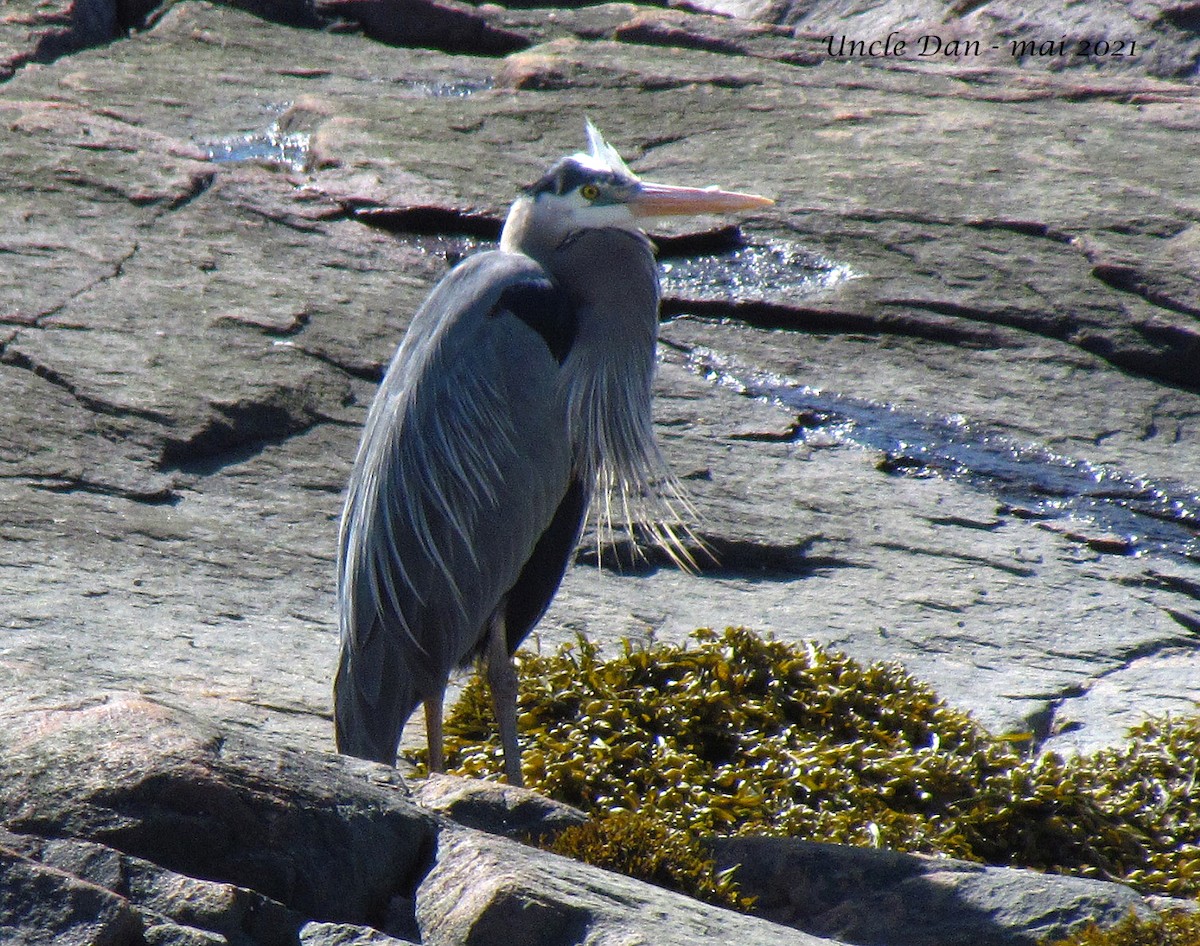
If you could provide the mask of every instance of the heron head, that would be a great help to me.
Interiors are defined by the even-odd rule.
[[[530,242],[555,245],[568,235],[581,229],[611,227],[640,231],[649,219],[667,216],[721,213],[765,207],[774,201],[755,195],[724,191],[712,187],[702,188],[674,186],[643,181],[630,170],[614,147],[608,144],[590,119],[586,124],[588,150],[562,158],[524,192],[513,207],[506,222],[500,245],[506,249],[525,249]]]

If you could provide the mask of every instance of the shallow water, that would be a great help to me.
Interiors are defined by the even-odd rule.
[[[793,410],[799,419],[795,439],[821,446],[844,444],[881,452],[880,468],[892,475],[935,476],[960,482],[997,498],[1006,512],[1025,519],[1084,520],[1115,539],[1108,550],[1136,554],[1152,551],[1200,561],[1200,491],[1174,484],[1153,483],[1120,471],[1055,453],[1040,445],[1019,443],[998,432],[959,418],[904,412],[892,406],[752,375],[735,375],[714,367],[707,352],[697,357],[697,366],[715,380],[732,385],[750,396],[771,398]],[[718,252],[660,259],[664,293],[705,302],[762,297],[769,293],[810,294],[824,291],[857,274],[849,267],[781,241],[753,241]],[[212,160],[267,160],[301,169],[307,159],[308,135],[281,134],[275,123],[260,133],[236,136],[209,147]],[[466,234],[399,234],[406,243],[445,260],[447,269],[471,254],[496,246],[492,241]]]
[[[466,98],[478,92],[491,89],[494,85],[490,79],[459,79],[442,81],[413,81],[400,83],[401,88],[410,96],[437,98]]]
[[[893,475],[934,476],[958,482],[1000,499],[1002,513],[1028,519],[1063,520],[1089,523],[1088,535],[1105,534],[1104,551],[1136,555],[1153,552],[1200,562],[1200,491],[1182,485],[1151,482],[1116,469],[1065,456],[1035,444],[1020,443],[996,431],[960,418],[902,411],[896,407],[806,387],[783,384],[779,379],[722,373],[706,363],[704,370],[716,381],[734,386],[748,396],[774,399],[797,414],[796,441],[819,447],[846,444],[880,453],[879,469]]]
[[[1065,456],[1036,444],[1021,443],[997,431],[959,418],[903,411],[893,406],[787,383],[775,378],[718,369],[710,352],[697,357],[697,366],[717,382],[730,384],[749,396],[770,398],[784,404],[798,416],[796,440],[818,446],[849,445],[881,453],[879,468],[892,475],[935,476],[959,482],[997,498],[1006,513],[1021,518],[1090,523],[1089,533],[1107,535],[1106,550],[1126,554],[1156,552],[1200,562],[1200,491],[1176,484],[1154,483],[1112,468]],[[781,244],[752,243],[720,253],[662,260],[664,291],[687,298],[706,299],[761,297],[763,285],[792,294],[818,292],[855,275],[850,268]],[[411,238],[426,252],[442,254],[451,262],[494,244],[474,238],[433,236]]]
[[[767,286],[771,294],[784,293],[794,299],[797,295],[825,290],[856,275],[849,267],[832,262],[820,256],[780,242],[754,242],[716,253],[660,258],[660,277],[664,295],[703,301],[726,301],[765,296]],[[424,253],[443,256],[451,266],[475,252],[497,247],[495,242],[467,235],[449,234],[404,234],[399,237]]]
[[[311,135],[307,132],[287,132],[281,129],[278,119],[263,129],[199,143],[211,162],[257,162],[285,167],[295,172],[303,172],[309,169],[311,158]]]
[[[266,111],[281,116],[262,129],[197,142],[210,160],[216,162],[254,162],[280,166],[299,174],[311,169],[311,136],[308,132],[287,130],[280,123],[285,121],[290,102],[268,106]],[[416,98],[464,98],[492,87],[491,80],[458,79],[442,81],[411,80],[389,83],[389,90],[401,97]]]
[[[1200,561],[1200,490],[1178,484],[1154,483],[1122,471],[1059,454],[1043,446],[1019,442],[999,432],[961,418],[903,411],[893,406],[791,384],[777,378],[727,371],[709,352],[697,353],[697,367],[718,382],[732,385],[749,396],[776,400],[797,414],[796,440],[818,446],[850,445],[880,453],[879,468],[892,475],[933,476],[956,481],[997,498],[1004,512],[1021,518],[1089,522],[1088,534],[1105,534],[1104,550],[1134,555],[1151,551]],[[785,243],[749,243],[723,253],[663,261],[663,288],[681,296],[707,300],[760,298],[783,291],[791,297],[821,292],[857,275],[851,268]]]
[[[778,241],[758,241],[745,244],[719,253],[661,259],[660,266],[664,293],[707,301],[730,301],[784,294],[790,297],[826,290],[855,275],[849,267],[793,245]]]

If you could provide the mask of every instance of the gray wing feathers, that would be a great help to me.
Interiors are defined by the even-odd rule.
[[[343,650],[335,688],[339,744],[345,750],[392,763],[400,729],[419,701],[442,693],[449,672],[477,652],[488,617],[516,579],[567,490],[572,462],[565,400],[557,362],[541,337],[519,318],[496,307],[505,287],[531,282],[553,291],[542,269],[526,258],[508,253],[486,253],[469,259],[441,282],[413,320],[370,410],[346,502],[339,557],[339,615]]]

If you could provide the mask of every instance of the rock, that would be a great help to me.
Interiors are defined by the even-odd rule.
[[[962,417],[984,436],[1035,444],[1106,470],[1147,478],[1183,498],[1196,478],[1196,394],[1187,386],[1191,229],[1171,208],[1186,202],[1186,179],[1151,161],[1188,133],[1173,110],[1196,94],[1191,86],[1097,77],[1087,97],[1071,79],[995,69],[966,96],[953,77],[825,62],[818,70],[780,66],[776,34],[713,26],[714,18],[607,7],[571,34],[569,10],[553,22],[576,38],[538,53],[592,90],[445,96],[430,89],[478,89],[516,63],[385,47],[359,38],[290,29],[223,8],[179,3],[147,33],[12,80],[0,101],[14,134],[0,141],[16,185],[0,198],[26,228],[9,236],[11,276],[0,283],[7,328],[0,363],[11,396],[0,451],[23,567],[6,573],[18,667],[69,633],[79,658],[45,686],[162,687],[223,720],[327,747],[334,520],[363,409],[409,315],[452,255],[467,252],[501,219],[510,193],[542,171],[548,155],[577,148],[578,128],[560,113],[586,107],[646,175],[685,180],[725,166],[730,109],[754,126],[739,135],[737,185],[775,194],[783,211],[744,224],[741,237],[766,257],[750,256],[738,298],[715,297],[696,282],[669,283],[659,413],[667,450],[699,502],[703,537],[722,553],[722,567],[696,579],[659,566],[637,575],[597,569],[583,557],[540,630],[544,646],[573,637],[682,636],[696,625],[749,623],[794,639],[812,635],[864,659],[896,659],[989,725],[1092,746],[1120,740],[1126,720],[1179,703],[1144,697],[1124,668],[1151,655],[1193,651],[1194,564],[1137,544],[1131,557],[1097,553],[1066,530],[1050,535],[963,480],[888,473],[840,434],[836,412],[809,422],[696,377],[778,377],[917,417]],[[275,122],[261,101],[294,102],[287,127],[307,136],[317,160],[309,174],[258,165],[204,163],[204,141]],[[1064,125],[1109,129],[1125,150],[1086,174],[1066,172],[1108,152],[1083,142],[1051,167],[1024,147]],[[240,74],[258,98],[204,99],[181,109],[180,73]],[[980,148],[946,161],[915,131],[922,121],[979,130]],[[816,291],[786,261],[803,249],[859,274]],[[747,56],[674,46],[674,31],[744,45]],[[1098,681],[1130,710],[1083,716],[1088,689]],[[653,122],[629,115],[628,88],[658,88]],[[385,75],[406,102],[403,128],[371,89]],[[1148,203],[1142,176],[1157,173],[1166,202]],[[85,560],[87,577],[65,578],[55,560]],[[1172,701],[1195,699],[1187,674],[1173,680]],[[775,170],[793,159],[807,168],[803,183]],[[998,186],[968,190],[973,168]],[[58,193],[54,215],[30,194]],[[772,112],[738,110],[767,94]],[[132,629],[118,638],[89,631],[105,625]],[[638,146],[651,123],[664,143]],[[181,290],[179,259],[197,262]],[[232,30],[240,44],[210,41]]]
[[[81,699],[73,705],[38,710],[10,698],[4,705],[0,760],[0,858],[5,882],[0,891],[0,920],[33,943],[222,943],[269,946],[288,944],[385,946],[418,940],[423,943],[575,942],[584,930],[595,943],[628,942],[631,935],[650,936],[657,942],[733,942],[736,935],[767,944],[825,942],[459,825],[414,806],[403,787],[370,777],[383,767],[316,753],[275,749],[251,739],[221,732],[185,713],[140,698],[112,695]],[[467,814],[479,821],[479,804]]]
[[[436,823],[393,789],[374,787],[351,775],[339,757],[314,758],[290,752],[266,757],[253,743],[222,734],[192,718],[141,698],[112,696],[41,710],[6,707],[0,787],[0,807],[6,828],[14,833],[91,842],[167,869],[169,875],[143,865],[113,864],[107,851],[47,851],[93,880],[122,888],[116,891],[153,911],[218,933],[232,928],[268,941],[296,932],[300,915],[318,919],[360,922],[383,916],[394,897],[411,894],[428,864]],[[272,937],[254,932],[257,923],[271,927]],[[187,903],[181,915],[170,904]]]
[[[487,830],[482,832],[416,806],[392,769],[311,751],[279,749],[253,738],[221,731],[188,713],[139,698],[110,693],[47,709],[9,696],[0,715],[0,923],[20,942],[273,946],[386,946],[410,943],[624,943],[636,939],[665,943],[760,943],[1019,944],[1062,933],[1086,919],[1107,920],[1147,908],[1142,898],[1120,885],[930,858],[772,838],[723,839],[712,842],[720,869],[738,866],[738,882],[762,916],[743,916],[499,837],[516,827],[512,815],[538,808],[562,820],[562,808],[530,792],[447,777],[430,779],[416,797]]]
[[[641,940],[665,944],[690,944],[700,942],[786,943],[814,946],[829,942],[763,921],[699,903],[690,898],[560,857],[520,847],[485,834],[449,828],[439,838],[437,861],[424,882],[417,912],[425,942],[430,944],[505,943],[515,946],[558,946],[586,941],[599,946]]]
[[[142,934],[143,939],[147,946],[223,946],[227,941],[221,936],[197,930],[180,927],[173,924],[155,924],[145,928]]]
[[[142,933],[142,939],[149,946],[224,946],[228,941],[222,936],[191,928],[182,927],[169,923],[154,923],[145,927]]]
[[[1132,6],[1113,1],[1066,7],[1055,3],[961,2],[948,5],[929,2],[864,3],[857,0],[818,4],[805,0],[700,0],[696,7],[784,24],[806,33],[830,36],[833,50],[842,49],[841,39],[878,43],[873,56],[894,55],[884,52],[883,40],[892,34],[891,49],[898,40],[908,42],[902,57],[977,66],[985,62],[1019,63],[1022,67],[1058,70],[1125,70],[1167,78],[1194,78],[1200,61],[1200,26],[1192,7],[1162,0]]]
[[[1146,714],[1194,708],[1200,601],[1198,556],[1200,231],[1193,222],[1197,85],[1163,78],[1188,59],[1196,30],[1185,9],[1150,3],[1128,11],[1153,54],[1058,71],[1031,57],[961,64],[831,58],[814,29],[863,30],[823,16],[851,6],[761,9],[757,23],[617,3],[579,10],[476,10],[482,21],[534,44],[508,56],[453,55],[271,21],[228,6],[181,1],[132,35],[56,58],[39,53],[84,5],[6,6],[0,111],[0,210],[10,225],[0,239],[0,493],[7,513],[0,531],[0,688],[31,696],[49,724],[114,717],[164,726],[184,765],[137,772],[147,746],[122,735],[122,764],[107,772],[60,728],[69,777],[13,825],[24,834],[46,817],[69,839],[159,866],[161,884],[200,875],[231,918],[252,890],[300,919],[362,926],[368,914],[404,939],[418,907],[388,891],[389,857],[301,865],[263,840],[278,812],[234,759],[246,738],[283,748],[285,784],[326,778],[330,674],[336,650],[332,594],[339,499],[373,388],[416,306],[452,260],[487,243],[515,193],[559,154],[577,150],[586,112],[647,178],[722,184],[774,195],[777,206],[721,232],[704,222],[657,232],[668,274],[656,416],[666,452],[698,505],[697,532],[720,556],[692,575],[656,559],[631,567],[589,534],[532,646],[552,647],[583,632],[611,649],[623,638],[679,640],[698,625],[748,624],[794,641],[813,637],[863,660],[894,659],[995,730],[1030,732],[1036,744],[1075,752],[1116,743]],[[405,833],[390,813],[399,775],[330,761],[339,781],[377,837]],[[121,891],[140,923],[165,943],[220,937]],[[191,797],[257,797],[208,817],[146,799],[154,784],[192,784]],[[962,39],[1030,21],[991,3],[955,14]],[[317,818],[283,817],[293,836],[339,828],[332,796],[308,794]],[[155,715],[164,701],[204,720],[202,738]],[[262,872],[232,838],[245,825],[266,846]],[[935,439],[967,449],[961,468],[930,460]],[[30,769],[0,785],[6,805],[35,786]],[[177,823],[206,843],[190,851],[169,844]],[[354,909],[318,917],[325,887]],[[21,851],[20,871],[61,870]],[[914,5],[914,29],[946,11]],[[1046,8],[1038,25],[1058,29],[1066,15]],[[80,694],[137,692],[110,705]],[[484,809],[507,816],[508,796]]]
[[[471,4],[454,0],[352,0],[317,0],[316,9],[323,16],[351,19],[360,23],[368,36],[381,42],[398,45],[436,48],[451,52],[462,52],[483,55],[503,55],[523,48],[529,43],[522,35],[490,24]]]
[[[36,862],[102,889],[129,904],[144,926],[146,936],[164,942],[236,942],[246,936],[267,941],[281,940],[297,928],[301,918],[275,901],[245,887],[197,879],[164,868],[152,862],[94,842],[52,837],[49,841],[38,836],[5,833],[7,844]]]
[[[1015,946],[1061,939],[1087,920],[1109,926],[1131,913],[1148,916],[1152,908],[1137,893],[1119,884],[995,867],[948,859],[814,843],[795,838],[723,838],[713,843],[719,869],[737,867],[737,881],[746,894],[757,897],[756,910],[778,923],[848,943],[886,943],[890,946]],[[1164,909],[1167,905],[1159,901],[1153,909]]]
[[[117,5],[109,0],[53,0],[47,3],[36,0],[15,0],[6,3],[0,14],[0,81],[7,79],[17,70],[31,62],[45,63],[87,47],[110,41],[117,36],[120,28]]]
[[[4,932],[6,942],[18,946],[135,946],[141,928],[136,915],[125,900],[100,887],[79,880],[63,872],[40,865],[16,854],[4,846],[0,846],[0,931]]]
[[[659,400],[668,450],[699,499],[707,541],[723,551],[718,580],[576,568],[541,631],[547,644],[586,628],[595,636],[685,634],[694,624],[750,623],[793,637],[815,635],[864,659],[896,658],[994,727],[1056,735],[1055,717],[1092,727],[1091,745],[1121,738],[1108,713],[1081,720],[1072,708],[1094,681],[1116,684],[1129,660],[1191,649],[1195,597],[1147,574],[1190,575],[1195,565],[1143,556],[1094,556],[1065,532],[1048,538],[964,484],[888,474],[834,436],[829,450],[790,438],[795,416],[698,381],[690,371],[769,373],[920,415],[960,415],[985,430],[1170,483],[1194,483],[1194,393],[1173,385],[1188,374],[1189,239],[1122,169],[1146,166],[1182,133],[1169,110],[1194,93],[1187,85],[1125,85],[1078,103],[1076,84],[995,72],[995,93],[962,98],[959,80],[837,65],[870,85],[847,91],[828,69],[803,71],[687,47],[648,55],[640,42],[572,42],[557,50],[610,108],[610,137],[621,140],[624,88],[656,88],[679,104],[656,119],[668,141],[631,160],[649,174],[682,180],[730,149],[715,132],[694,133],[672,114],[712,129],[741,89],[802,89],[840,108],[775,103],[780,116],[757,112],[737,184],[774,193],[791,212],[783,223],[754,222],[744,239],[850,259],[864,275],[821,293],[760,284],[749,300],[713,301],[685,285],[667,292],[671,312]],[[369,97],[364,76],[389,76],[393,85],[481,78],[506,66],[385,48],[350,37],[296,32],[227,10],[182,3],[145,36],[71,58],[71,70],[41,70],[8,85],[6,159],[25,182],[5,195],[6,210],[31,223],[9,239],[39,277],[4,281],[8,331],[1,359],[9,390],[5,486],[24,519],[12,524],[28,555],[10,590],[25,655],[87,603],[92,623],[137,629],[112,641],[76,631],[83,678],[189,696],[247,724],[328,747],[329,593],[337,500],[369,389],[421,296],[442,271],[455,234],[398,238],[345,216],[348,208],[411,206],[407,220],[498,221],[516,181],[534,178],[550,154],[577,147],[575,124],[554,118],[578,93],[407,99],[404,131]],[[893,99],[957,127],[1004,128],[987,139],[992,151],[1095,114],[1145,160],[1114,160],[1104,172],[1121,186],[1071,185],[1015,151],[988,167],[1021,169],[974,205],[962,199],[961,162],[943,163],[897,115],[876,110]],[[271,168],[206,164],[191,140],[266,121],[257,103],[206,99],[180,119],[178,67],[191,56],[218,72],[252,71],[247,82],[275,101],[306,101],[323,166],[299,184]],[[77,165],[89,161],[55,215],[37,215],[38,169]],[[801,187],[762,174],[792,152],[794,125],[815,128],[799,157],[811,171]],[[231,29],[261,53],[253,59],[196,38]],[[53,573],[55,556],[91,561],[82,588]],[[450,110],[461,115],[458,153],[435,144]],[[604,29],[637,39],[637,15],[622,7]],[[196,259],[197,294],[179,291],[177,259]],[[706,36],[711,19],[674,13],[671,27]],[[511,173],[493,159],[503,140],[523,141]],[[1107,281],[1090,275],[1101,264],[1145,275]],[[221,629],[263,615],[249,641]],[[1018,258],[1034,291],[1009,292]],[[1123,94],[1148,97],[1139,113],[1108,101]],[[129,334],[152,311],[159,335]],[[891,143],[867,166],[859,159],[879,139]],[[912,216],[910,203],[940,207],[940,217]],[[717,98],[691,92],[727,77]],[[744,29],[737,40],[753,52],[759,39]],[[915,264],[894,247],[923,246]],[[745,439],[748,423],[775,437]],[[308,66],[292,62],[302,35]],[[229,373],[246,377],[231,397]],[[23,424],[33,402],[41,423]],[[222,667],[254,667],[238,678]]]
[[[414,946],[410,941],[397,939],[369,928],[345,924],[319,923],[307,923],[300,931],[299,938],[300,946]]]
[[[464,826],[534,844],[546,842],[567,828],[584,823],[587,819],[586,814],[571,806],[547,798],[529,789],[459,777],[434,774],[413,786],[413,800],[427,809],[438,812]]]

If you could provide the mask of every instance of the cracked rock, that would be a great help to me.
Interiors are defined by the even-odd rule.
[[[883,473],[826,412],[798,414],[739,395],[738,378],[767,376],[915,414],[948,418],[1106,470],[1144,479],[1186,503],[1199,479],[1200,396],[1189,378],[1193,299],[1190,182],[1161,161],[1188,137],[1193,86],[1099,74],[1086,98],[1073,79],[996,66],[973,78],[822,60],[819,69],[784,64],[779,31],[700,16],[623,7],[557,16],[543,46],[502,59],[387,46],[364,37],[285,27],[221,5],[177,3],[142,34],[17,75],[0,89],[0,161],[12,171],[0,202],[15,221],[0,252],[5,410],[0,460],[18,569],[5,571],[11,665],[38,667],[49,693],[89,683],[173,693],[219,718],[319,747],[328,744],[328,669],[333,658],[331,579],[338,504],[366,403],[412,312],[455,255],[478,248],[518,187],[537,176],[552,156],[578,148],[578,116],[587,110],[648,178],[721,182],[774,195],[778,205],[713,246],[666,228],[659,242],[712,268],[744,245],[843,264],[851,276],[819,289],[745,273],[728,303],[677,284],[671,295],[656,410],[667,453],[698,503],[698,531],[718,553],[718,564],[690,577],[659,561],[628,570],[621,556],[585,551],[539,631],[545,647],[585,632],[597,640],[683,636],[695,626],[747,623],[795,640],[813,636],[863,659],[896,659],[997,730],[1035,728],[1056,701],[1111,673],[1131,647],[1192,645],[1179,618],[1195,608],[1177,589],[1140,580],[1167,563],[1133,534],[1073,525],[1050,534],[1034,526],[1057,518],[951,477]],[[205,162],[202,141],[275,122],[305,131],[320,157],[304,172],[270,162]],[[497,94],[486,88],[527,54],[558,64],[587,87]],[[1077,720],[1094,744],[1119,741],[1123,727],[1102,715]],[[192,96],[193,75],[242,77],[219,96]],[[932,121],[962,131],[949,150],[920,131]],[[45,660],[63,635],[76,642],[79,663]],[[1084,129],[1051,154],[1037,147],[1064,126]],[[653,115],[634,109],[628,89],[653,87]],[[356,219],[360,209],[391,214],[388,231]],[[1096,265],[1126,266],[1130,280],[1095,278]],[[526,13],[485,15],[527,30]],[[1126,694],[1145,713],[1168,703]],[[1195,698],[1194,682],[1179,679],[1175,698]],[[263,107],[293,102],[294,121]],[[410,232],[465,225],[471,233]],[[379,76],[399,98],[377,96]]]
[[[141,926],[136,914],[127,901],[107,890],[21,856],[0,844],[0,928],[17,942],[34,946],[57,944],[104,944],[108,946],[136,946]]]
[[[404,788],[373,777],[382,767],[318,753],[284,750],[218,730],[191,715],[140,698],[113,694],[80,699],[72,705],[34,706],[13,697],[4,703],[0,771],[0,867],[6,880],[0,898],[0,921],[30,942],[130,944],[142,942],[215,943],[273,946],[291,943],[379,946],[403,943],[535,943],[626,942],[636,935],[665,943],[707,941],[818,944],[825,942],[757,919],[699,904],[689,898],[452,823],[413,804]]]
[[[741,890],[759,899],[755,917],[732,913],[664,889],[563,858],[500,835],[562,818],[563,808],[529,791],[434,777],[410,792],[394,769],[324,753],[275,747],[158,702],[123,694],[97,694],[65,704],[10,695],[0,710],[0,926],[20,943],[206,946],[387,946],[477,943],[483,946],[702,942],[832,946],[833,942],[1014,946],[1061,934],[1089,919],[1107,920],[1148,909],[1142,898],[1121,885],[931,858],[773,838],[731,838],[711,842],[720,868],[738,867]]]
[[[549,854],[516,847],[485,834],[448,829],[439,838],[437,860],[423,885],[417,909],[425,943],[437,944],[506,942],[523,946],[566,946],[573,943],[617,944],[639,939],[665,944],[708,942],[745,942],[818,946],[827,941],[697,902],[683,896]]]
[[[270,922],[281,931],[296,925],[296,912],[315,918],[363,921],[382,914],[391,898],[412,888],[422,874],[433,841],[434,822],[393,791],[373,790],[349,775],[339,759],[283,754],[267,761],[252,743],[225,736],[186,715],[135,697],[108,696],[32,711],[10,702],[5,708],[4,771],[0,783],[0,807],[6,827],[14,833],[89,841],[160,866],[181,877],[173,879],[151,870],[118,870],[130,897],[161,913],[168,900],[186,899],[189,922],[212,928],[227,923],[249,924],[277,914]],[[47,854],[91,865],[91,859],[52,849]],[[194,882],[187,878],[216,878],[220,885]]]
[[[369,928],[347,924],[310,922],[300,929],[299,938],[300,946],[415,946],[411,941],[399,939]]]

